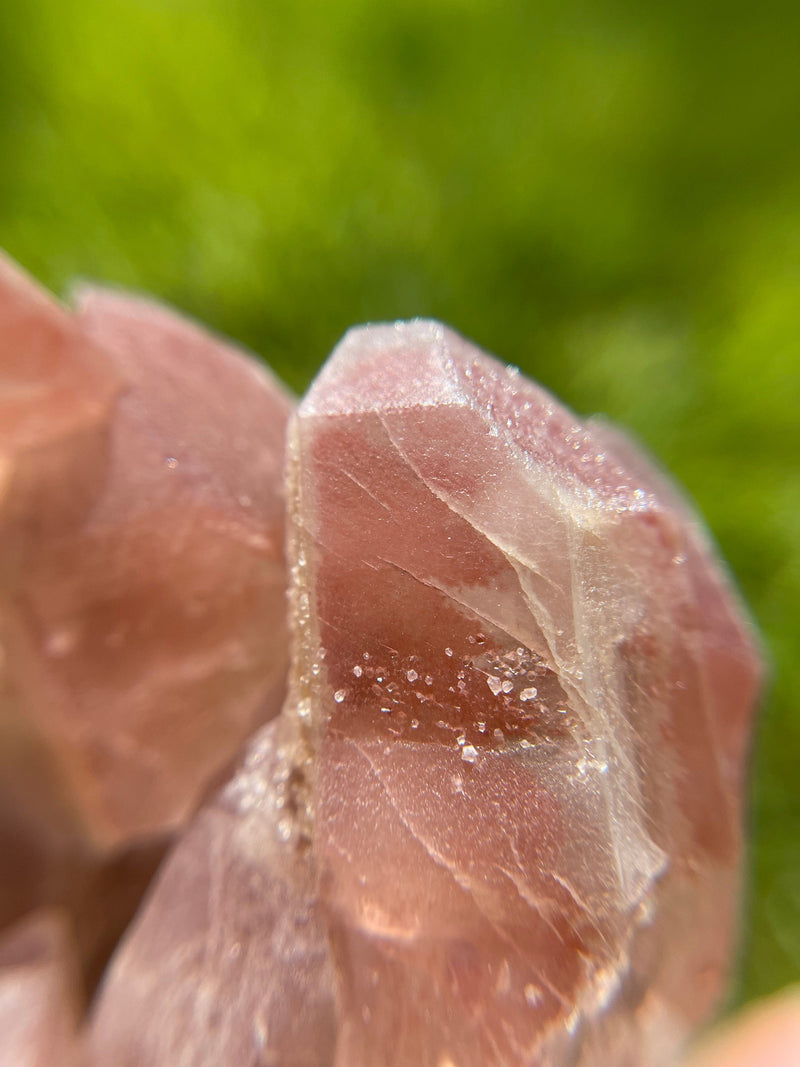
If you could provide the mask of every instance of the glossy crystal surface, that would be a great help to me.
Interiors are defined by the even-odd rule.
[[[294,797],[298,781],[297,748],[287,737],[291,729],[286,719],[268,724],[253,738],[242,766],[216,798],[199,813],[163,867],[146,902],[111,965],[91,1022],[91,1063],[130,1067],[251,1067],[330,1067],[336,1030],[332,974],[326,937],[317,902],[315,869]]]
[[[61,904],[71,912],[89,984],[93,984],[151,877],[168,837],[184,824],[214,780],[227,775],[247,736],[280,709],[288,655],[285,609],[283,460],[286,423],[293,405],[288,393],[255,360],[168,309],[143,299],[96,289],[81,291],[75,312],[61,306],[5,258],[0,261],[0,853],[0,926],[40,905]]]
[[[322,900],[327,918],[341,1014],[336,1067],[500,1067],[511,1064],[639,1064],[663,1061],[718,998],[728,969],[737,905],[743,763],[759,670],[751,633],[699,525],[677,493],[630,444],[602,425],[582,424],[544,391],[435,323],[419,322],[353,330],[336,350],[299,409],[292,433],[290,489],[295,541],[297,670],[317,773],[310,802]]]
[[[289,699],[280,717],[255,739],[244,767],[199,817],[176,849],[110,971],[91,1027],[97,1064],[246,1064],[287,1067],[639,1067],[669,1062],[719,998],[730,963],[738,903],[743,767],[760,668],[749,625],[698,521],[674,487],[625,438],[599,422],[581,423],[551,396],[434,322],[355,329],[338,346],[297,411],[289,436],[288,498],[293,652]]]
[[[179,317],[147,301],[100,291],[84,292],[75,316],[60,307],[6,262],[0,275],[0,453],[3,475],[0,517],[4,564],[0,580],[4,698],[0,707],[5,786],[52,819],[79,824],[83,833],[101,846],[115,845],[180,825],[212,775],[225,766],[255,724],[278,711],[285,667],[282,467],[285,425],[292,406],[285,392],[253,361]]]

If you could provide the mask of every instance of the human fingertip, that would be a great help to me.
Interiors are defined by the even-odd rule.
[[[703,1040],[686,1062],[685,1067],[800,1067],[800,984],[788,988],[747,1008],[736,1018],[723,1024]]]

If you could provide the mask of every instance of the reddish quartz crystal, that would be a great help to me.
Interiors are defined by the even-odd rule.
[[[174,850],[111,967],[91,1027],[92,1064],[119,1067],[223,1067],[330,1067],[335,1035],[333,987],[327,943],[316,900],[315,874],[304,826],[295,801],[299,772],[296,743],[286,748],[287,719],[266,725],[251,742],[244,765],[213,802],[203,809]]]
[[[105,834],[116,840],[182,824],[210,779],[233,758],[253,726],[278,712],[286,671],[283,464],[285,426],[291,406],[287,395],[261,365],[172,313],[147,301],[91,290],[80,299],[78,318],[88,335],[111,351],[130,385],[118,405],[112,429],[110,477],[76,543],[50,555],[44,581],[51,589],[61,575],[73,573],[71,590],[80,589],[81,636],[73,659],[68,652],[62,661],[73,685],[83,696],[81,711],[84,732],[97,731],[99,753],[93,758],[93,787],[105,808]],[[113,703],[116,721],[114,733],[107,733],[105,709]]]
[[[64,809],[60,758],[52,753],[58,738],[46,738],[36,722],[58,698],[42,668],[48,642],[26,590],[29,576],[54,541],[75,536],[109,476],[109,423],[125,381],[109,357],[88,339],[72,317],[5,260],[0,258],[0,550],[0,739],[0,764],[3,791],[18,799],[25,810],[38,814],[46,826],[71,821]]]
[[[255,361],[168,310],[140,299],[94,290],[83,292],[74,315],[54,302],[8,261],[0,260],[0,845],[5,862],[0,887],[0,926],[39,904],[62,903],[72,912],[89,980],[93,979],[149,880],[167,836],[184,823],[212,781],[226,772],[251,730],[277,712],[284,691],[286,663],[283,460],[285,428],[292,404],[282,387]]]
[[[321,897],[328,924],[340,1014],[336,1067],[505,1067],[536,1064],[636,1065],[661,1063],[715,1003],[727,972],[737,901],[743,761],[760,668],[750,631],[699,527],[675,492],[642,458],[604,428],[581,424],[549,395],[435,323],[420,322],[356,330],[348,334],[314,383],[294,422],[290,483],[296,556],[297,675],[318,770],[311,802]]]
[[[284,429],[291,406],[286,395],[257,364],[174,315],[148,302],[101,292],[84,293],[78,315],[71,317],[5,263],[0,278],[0,441],[3,488],[0,536],[5,540],[0,592],[5,696],[1,715],[5,780],[51,820],[80,824],[86,836],[106,847],[178,826],[192,809],[208,780],[231,760],[253,725],[276,712],[285,672],[282,466]],[[41,796],[46,784],[56,797]]]
[[[0,1067],[77,1067],[82,1062],[77,1033],[79,1001],[77,994],[77,971],[73,947],[64,918],[56,913],[40,912],[31,915],[14,927],[0,935]]]
[[[202,814],[174,853],[110,972],[91,1028],[95,1067],[250,1064],[265,1067],[639,1067],[666,1062],[719,995],[729,961],[737,898],[743,760],[760,667],[747,623],[696,521],[678,494],[625,440],[603,425],[582,425],[550,396],[436,324],[420,322],[352,331],[332,356],[297,413],[290,436],[289,492],[294,654],[290,699],[280,719],[256,740],[245,768]]]

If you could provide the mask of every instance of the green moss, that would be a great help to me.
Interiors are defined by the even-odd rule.
[[[792,3],[658,3],[452,0],[410,0],[391,6],[359,1],[254,4],[235,0],[5,0],[0,31],[0,243],[58,292],[81,275],[151,290],[256,349],[301,390],[345,327],[359,321],[435,314],[545,382],[580,410],[605,412],[632,427],[698,498],[770,643],[774,678],[755,757],[751,907],[740,995],[754,997],[800,975],[800,851],[798,605],[800,601],[800,474],[797,467],[800,390],[800,55],[800,6]]]

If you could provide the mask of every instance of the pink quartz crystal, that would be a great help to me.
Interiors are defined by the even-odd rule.
[[[664,1061],[715,1004],[727,974],[737,908],[743,763],[759,673],[758,657],[743,613],[687,507],[642,458],[604,429],[581,424],[544,391],[435,323],[417,322],[354,330],[339,345],[299,409],[290,445],[298,642],[296,672],[317,769],[311,804],[321,900],[327,918],[340,1014],[336,1067],[499,1067],[571,1063],[639,1067]]]
[[[142,300],[92,290],[82,296],[77,317],[61,309],[6,263],[0,274],[0,453],[3,475],[0,537],[13,538],[0,574],[0,637],[6,652],[0,720],[8,783],[48,817],[79,824],[87,837],[106,847],[175,827],[188,816],[209,779],[230,761],[253,726],[277,711],[285,669],[282,466],[284,432],[291,405],[285,393],[255,362],[168,311]],[[40,796],[46,784],[55,798]]]
[[[261,365],[178,316],[145,300],[90,290],[79,299],[78,319],[88,335],[109,350],[130,383],[117,408],[111,445],[111,476],[76,544],[50,556],[44,581],[51,588],[72,570],[71,592],[80,589],[80,640],[60,661],[82,698],[83,731],[97,730],[100,751],[93,759],[93,786],[104,809],[104,826],[95,828],[107,838],[129,837],[180,824],[194,807],[207,782],[232,759],[253,727],[278,712],[286,671],[283,465],[285,425],[291,409],[289,397]],[[105,710],[114,704],[116,724],[113,734],[107,733]]]
[[[225,774],[250,732],[277,712],[284,692],[286,664],[283,455],[291,398],[263,367],[228,344],[152,302],[97,290],[84,291],[74,314],[61,307],[8,261],[0,260],[0,847],[7,865],[0,880],[0,926],[37,905],[58,902],[71,909],[91,981],[153,872],[165,838],[184,823],[213,781]]]
[[[77,1031],[79,1001],[77,995],[77,970],[70,939],[64,917],[55,913],[42,912],[33,914],[0,936],[0,1067],[77,1067],[80,1061]]]
[[[75,536],[109,477],[110,422],[124,384],[123,375],[104,352],[88,340],[74,319],[7,261],[0,256],[0,647],[0,789],[48,826],[71,821],[62,800],[64,791],[56,735],[46,736],[36,719],[56,698],[40,663],[47,658],[47,638],[41,631],[26,589],[30,573],[55,541]]]
[[[335,1037],[333,986],[326,938],[317,907],[315,875],[307,835],[294,798],[298,777],[296,744],[286,752],[280,735],[291,728],[287,718],[264,727],[251,742],[244,765],[215,800],[202,810],[165,864],[146,903],[111,966],[91,1030],[92,1064],[119,1067],[256,1067],[330,1067]]]
[[[543,391],[435,323],[417,322],[353,330],[336,350],[301,405],[290,433],[289,493],[294,649],[290,698],[279,720],[255,741],[248,763],[178,846],[110,971],[92,1026],[95,1065],[226,1067],[645,1067],[667,1062],[718,999],[729,964],[737,907],[743,765],[760,668],[747,622],[696,521],[676,492],[623,438],[601,425],[582,425]],[[303,1026],[286,1022],[303,1006]]]

